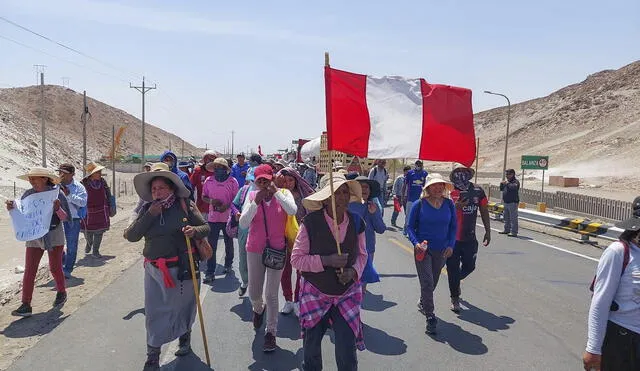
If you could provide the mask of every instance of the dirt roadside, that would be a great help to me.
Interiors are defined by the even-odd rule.
[[[84,240],[80,240],[77,265],[73,272],[73,277],[67,280],[68,299],[63,308],[54,310],[51,306],[55,297],[55,287],[47,265],[42,264],[37,275],[32,305],[34,313],[33,317],[22,319],[11,316],[11,311],[20,306],[21,283],[13,284],[2,293],[0,312],[0,370],[5,370],[27,350],[37,343],[39,339],[49,333],[85,303],[98,294],[126,270],[139,260],[142,250],[142,242],[133,244],[125,240],[122,235],[123,230],[128,226],[133,206],[132,200],[127,200],[130,202],[121,204],[122,208],[112,221],[111,230],[105,233],[101,251],[103,258],[97,259],[84,254]],[[43,255],[43,262],[48,259]]]

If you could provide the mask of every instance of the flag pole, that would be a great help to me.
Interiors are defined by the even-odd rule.
[[[200,325],[207,365],[210,369],[211,363],[209,353],[208,344],[204,324],[204,320],[200,300],[199,289],[198,291],[199,281],[196,277],[195,265],[190,238],[185,235],[185,239],[187,247],[188,256],[190,265],[191,275],[194,291],[195,299],[197,306],[196,308],[199,319]],[[183,218],[183,223],[187,224],[188,220],[187,218]]]
[[[336,214],[335,192],[333,180],[333,162],[332,164],[334,150],[329,150],[329,162],[330,166],[329,171],[329,180],[331,196],[331,205],[333,217],[334,236],[336,243],[337,251],[338,255],[342,255],[340,244],[340,238],[339,225],[337,220],[338,216]],[[330,67],[329,58],[329,53],[325,51],[325,67]],[[327,111],[327,116],[329,113]],[[327,99],[327,97],[324,98]]]

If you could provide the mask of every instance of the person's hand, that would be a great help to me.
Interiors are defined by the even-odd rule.
[[[237,222],[239,222],[239,220],[241,216],[241,215],[240,213],[236,213],[235,216]]]
[[[368,212],[371,214],[375,214],[378,209],[376,204],[373,202],[368,202]]]
[[[583,356],[583,360],[584,368],[587,371],[593,371],[591,370],[600,371],[601,369],[601,355],[594,354],[587,352],[585,352]]]
[[[506,179],[505,181],[504,179],[501,183],[502,185],[506,185],[507,183]]]
[[[485,234],[483,240],[483,246],[488,246],[490,244],[491,238],[490,232],[485,232]]]
[[[428,249],[427,245],[428,247],[427,241],[422,241],[424,242],[418,243],[415,246],[416,249],[420,250],[419,252],[421,253],[426,251]]]
[[[270,195],[274,195],[278,190],[278,189],[273,182],[271,182],[268,187],[267,190],[268,191]]]
[[[6,200],[5,203],[7,211],[11,211],[12,210],[15,208],[15,205],[14,201],[10,200]]]
[[[321,256],[321,259],[323,266],[331,267],[336,268],[343,268],[347,263],[348,258],[348,254],[344,253],[340,255],[336,254],[325,256]]]
[[[453,248],[451,247],[447,247],[444,251],[443,256],[446,260],[447,259],[452,256],[453,252]]]
[[[159,216],[162,210],[162,205],[160,201],[153,201],[148,211],[152,216]]]
[[[221,205],[223,203],[220,200],[216,199],[210,199],[209,203],[215,207],[217,207]]]
[[[185,236],[192,238],[195,236],[196,231],[192,226],[188,225],[182,229],[182,230]]]
[[[53,203],[53,207],[54,211],[58,212],[57,211],[60,209],[61,205],[60,207],[61,204],[59,199],[55,199]]]
[[[349,267],[342,270],[336,270],[336,273],[338,277],[339,282],[344,285],[348,284],[350,282],[356,278],[356,272],[354,268]]]
[[[268,191],[264,190],[259,190],[261,191],[258,191],[255,197],[255,203],[258,204],[262,202],[268,195]]]

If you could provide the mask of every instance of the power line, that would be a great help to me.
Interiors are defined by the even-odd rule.
[[[0,16],[0,20],[2,20],[14,26],[48,41],[68,50],[87,58],[97,62],[115,70],[125,74],[126,75],[132,76],[137,79],[141,76],[130,71],[126,71],[107,62],[105,62],[97,58],[91,56],[83,52],[59,42],[39,33],[19,24],[12,21],[4,17]]]

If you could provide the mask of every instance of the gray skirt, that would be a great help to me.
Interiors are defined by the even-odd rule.
[[[170,288],[165,287],[161,271],[148,262],[145,266],[144,286],[147,344],[154,347],[159,347],[176,339],[190,330],[195,320],[196,314],[196,302],[192,280],[179,281],[177,277],[178,267],[168,268],[176,287]]]

